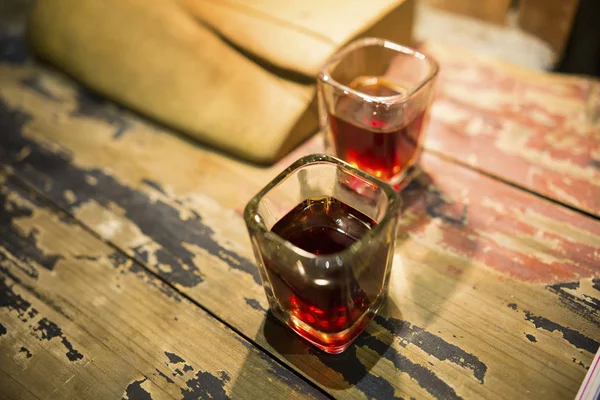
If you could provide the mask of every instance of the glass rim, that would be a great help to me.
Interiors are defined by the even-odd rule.
[[[244,210],[244,219],[248,228],[255,232],[261,233],[277,245],[283,246],[294,253],[299,257],[327,261],[358,252],[375,237],[392,221],[394,216],[399,212],[402,202],[400,195],[391,185],[358,169],[342,160],[327,154],[311,154],[300,158],[280,173],[256,194],[247,204]],[[380,187],[388,197],[388,207],[384,216],[372,229],[346,249],[339,252],[323,255],[314,254],[302,249],[267,229],[257,212],[258,204],[266,194],[280,183],[289,178],[289,176],[303,167],[316,164],[332,164],[339,168],[345,169]]]
[[[325,63],[320,70],[318,76],[319,83],[324,83],[332,85],[337,89],[345,92],[368,102],[390,104],[395,104],[405,102],[437,76],[439,69],[439,64],[431,57],[414,49],[385,39],[373,37],[366,37],[351,42],[340,50],[329,59]],[[426,61],[430,67],[430,72],[419,84],[409,91],[395,95],[389,96],[372,96],[356,90],[333,79],[329,70],[332,65],[348,54],[360,48],[373,46],[385,48]]]

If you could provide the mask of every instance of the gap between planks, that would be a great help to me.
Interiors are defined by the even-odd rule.
[[[483,170],[464,162],[461,160],[452,156],[441,152],[437,150],[431,149],[424,147],[422,150],[443,160],[461,167],[475,172],[498,182],[523,191],[556,205],[560,206],[596,221],[600,221],[600,215],[596,215],[594,214],[553,198],[515,182],[506,179],[501,176],[488,171]]]
[[[319,386],[298,372],[289,365],[281,361],[267,349],[262,346],[228,322],[201,304],[196,300],[184,292],[180,291],[176,286],[153,271],[146,266],[130,256],[119,247],[110,241],[104,239],[73,215],[66,211],[43,193],[20,176],[9,167],[0,162],[0,172],[13,177],[15,184],[20,185],[25,189],[30,191],[39,197],[41,201],[46,203],[59,215],[66,216],[91,235],[96,239],[108,245],[124,257],[131,261],[162,282],[181,296],[222,324],[262,352],[268,356],[275,362],[298,377],[327,398],[334,399],[334,397]]]

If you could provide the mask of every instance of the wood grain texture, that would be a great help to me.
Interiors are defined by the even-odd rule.
[[[426,141],[426,147],[453,159],[530,190],[600,217],[600,127],[598,93],[600,89],[600,82],[585,78],[562,75],[538,73],[494,61],[455,49],[429,44],[422,49],[433,55],[442,65]]]
[[[10,399],[121,398],[130,399],[195,398],[263,398],[267,394],[272,398],[323,398],[322,394],[186,299],[124,255],[96,238],[64,214],[58,212],[10,177],[0,172],[0,377],[1,397]]]
[[[407,204],[392,279],[391,298],[386,309],[348,351],[340,356],[327,356],[317,352],[267,315],[267,306],[240,211],[247,201],[285,166],[301,155],[323,149],[317,137],[271,168],[259,168],[239,162],[196,145],[134,117],[93,96],[62,77],[32,66],[11,64],[0,66],[0,119],[4,134],[0,136],[0,161],[105,240],[111,242],[164,279],[325,390],[338,398],[508,398],[573,397],[600,342],[598,311],[600,264],[600,223],[465,168],[426,154],[423,160],[424,174],[404,191]]]

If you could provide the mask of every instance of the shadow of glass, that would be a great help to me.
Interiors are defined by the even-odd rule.
[[[392,376],[384,377],[370,372],[381,359],[394,364],[398,370],[405,372],[417,380],[432,393],[439,389],[439,393],[452,394],[453,389],[423,366],[413,362],[403,354],[402,348],[409,344],[415,345],[438,359],[450,357],[465,357],[464,352],[425,329],[428,323],[436,319],[472,265],[472,260],[464,257],[461,266],[449,265],[447,256],[439,252],[452,245],[461,250],[476,251],[479,242],[468,225],[468,207],[460,201],[454,193],[449,193],[426,171],[421,171],[402,191],[404,216],[397,237],[397,253],[409,261],[402,263],[408,278],[409,297],[414,301],[427,306],[422,315],[422,328],[404,320],[400,307],[405,306],[397,300],[405,296],[390,297],[375,319],[344,353],[337,355],[326,354],[302,339],[268,312],[255,339],[257,343],[267,343],[272,354],[288,367],[289,374],[293,370],[330,394],[337,396],[342,391],[358,390],[368,398],[393,398],[396,394],[398,382],[393,380]],[[425,230],[434,223],[444,235],[434,240]],[[452,241],[455,235],[460,236],[460,240],[473,236],[468,242]],[[410,253],[414,246],[419,246],[418,254]],[[414,242],[417,236],[426,246]],[[424,265],[428,268],[416,268]],[[459,268],[458,274],[453,268]]]
[[[356,386],[359,390],[364,391],[364,387],[369,385],[373,386],[372,379],[378,379],[369,374],[372,368],[391,345],[393,338],[392,334],[383,338],[373,335],[365,330],[345,352],[335,355],[325,353],[303,340],[277,319],[270,311],[264,321],[262,331],[266,340],[273,349],[284,359],[287,364],[292,365],[304,375],[321,386],[336,390],[343,390]],[[375,344],[378,348],[376,356],[364,357],[358,357],[357,350],[362,347],[367,346],[371,347]]]
[[[429,322],[436,318],[445,303],[452,295],[461,281],[468,273],[472,265],[472,259],[464,256],[474,254],[478,247],[478,237],[468,225],[468,206],[455,196],[447,193],[431,174],[422,169],[415,177],[401,192],[403,201],[402,220],[397,235],[397,248],[401,256],[413,265],[417,264],[427,266],[427,268],[407,268],[406,273],[410,282],[409,289],[414,300],[427,297],[423,303],[430,305],[424,318],[425,322]],[[425,251],[420,251],[418,256],[410,252],[402,253],[402,247],[413,238],[417,238],[429,248]],[[431,269],[451,279],[438,280],[430,273]],[[455,252],[463,253],[462,257],[454,257]],[[429,229],[430,224],[435,224],[435,229]],[[448,262],[453,256],[456,262]]]
[[[380,323],[371,322],[366,329],[344,353],[336,355],[326,354],[299,337],[290,329],[276,318],[271,312],[267,312],[261,328],[257,332],[255,342],[262,343],[266,340],[270,354],[259,350],[246,341],[240,340],[250,350],[235,378],[227,390],[230,398],[288,398],[297,397],[295,394],[310,398],[326,398],[331,395],[336,397],[346,390],[362,392],[366,398],[385,398],[395,399],[396,387],[385,378],[369,373],[382,357],[393,358],[396,351],[390,347],[395,337],[394,330],[390,331],[390,326],[382,327]],[[248,382],[247,375],[250,371],[256,373],[257,369],[262,369],[272,383],[267,387],[259,387]],[[391,314],[402,317],[396,305],[386,303],[376,318],[380,319]]]

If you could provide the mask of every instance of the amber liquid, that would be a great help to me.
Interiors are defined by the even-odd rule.
[[[298,333],[326,351],[325,347],[334,348],[348,342],[348,337],[344,335],[334,337],[324,341],[323,336],[316,335],[314,331],[329,333],[340,332],[349,328],[359,319],[370,306],[370,301],[349,269],[332,267],[324,265],[319,268],[332,268],[324,275],[328,278],[319,280],[314,270],[308,272],[311,276],[305,278],[302,274],[290,273],[290,266],[271,261],[266,263],[267,272],[274,294],[285,309],[309,328],[295,327]],[[352,207],[332,197],[305,200],[297,206],[274,225],[272,231],[295,245],[308,252],[319,255],[333,254],[346,249],[372,229],[376,222]],[[380,267],[385,269],[385,263]]]
[[[336,104],[334,113],[329,116],[329,123],[332,143],[336,155],[346,161],[364,171],[383,180],[389,181],[406,171],[415,161],[419,154],[420,139],[423,122],[425,115],[425,109],[413,113],[412,117],[403,123],[398,123],[397,119],[385,114],[384,106],[380,106],[380,113],[364,107],[364,103],[349,97],[341,97]],[[353,81],[349,86],[358,91],[373,96],[392,96],[407,92],[404,88],[394,84],[382,77],[362,76]],[[412,112],[409,108],[405,112]]]

